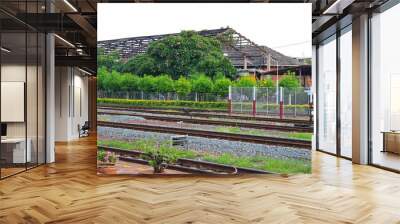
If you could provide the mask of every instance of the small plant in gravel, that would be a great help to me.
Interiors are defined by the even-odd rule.
[[[104,164],[113,165],[116,163],[117,158],[116,154],[108,151],[103,150],[99,150],[97,154],[97,159],[100,163]]]
[[[144,149],[144,153],[142,156],[143,159],[148,160],[150,165],[154,168],[154,173],[162,173],[166,167],[170,164],[174,163],[178,160],[176,159],[182,158],[180,154],[175,148],[171,147],[170,147],[168,143],[163,143],[154,147],[147,147],[147,145]]]

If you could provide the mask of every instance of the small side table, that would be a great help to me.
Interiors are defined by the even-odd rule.
[[[400,154],[400,131],[384,131],[383,134],[383,148],[382,152],[389,152],[393,153]]]

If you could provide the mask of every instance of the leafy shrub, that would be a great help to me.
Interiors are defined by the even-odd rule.
[[[185,107],[203,109],[226,109],[227,107],[227,102],[222,102],[200,101],[192,101],[170,100],[137,100],[125,99],[103,98],[98,98],[97,101],[100,104],[112,104],[132,106],[153,107],[166,107],[164,108],[178,107],[180,108]]]
[[[216,101],[194,101],[172,100],[143,100],[127,99],[105,98],[98,98],[97,101],[99,104],[122,105],[132,106],[147,107],[153,107],[176,108],[180,108],[184,107],[202,109],[216,109],[225,110],[227,107],[227,102]],[[296,108],[298,109],[309,110],[309,104],[303,104],[301,105],[284,105],[285,109],[292,109]],[[279,104],[262,104],[262,109],[279,109]],[[250,109],[253,103],[248,103]]]
[[[164,169],[164,168],[168,166],[168,164],[175,163],[178,158],[174,156],[174,154],[169,152],[170,151],[168,146],[164,144],[165,145],[160,145],[159,147],[155,147],[147,148],[143,155],[141,157],[149,162],[149,164],[153,167],[154,171],[154,173],[162,173]]]
[[[257,86],[260,87],[271,88],[275,87],[275,83],[273,82],[271,78],[266,78],[268,79],[265,79],[258,81]]]
[[[199,75],[194,75],[192,79],[192,89],[194,92],[203,93],[208,93],[212,92],[213,88],[213,83],[211,79],[205,75],[203,74],[197,74]]]
[[[164,74],[164,75],[154,77],[154,81],[155,87],[156,92],[166,93],[167,92],[172,92],[174,89],[174,82],[171,78],[170,76]]]
[[[174,87],[176,92],[181,96],[183,96],[189,94],[191,92],[192,88],[191,82],[184,77],[182,76],[177,80],[175,82]]]
[[[239,79],[234,82],[234,86],[239,87],[251,87],[256,86],[256,80],[252,77],[249,75],[245,76],[241,76],[240,79]]]
[[[154,76],[149,75],[145,75],[144,77],[140,79],[139,88],[139,90],[146,92],[155,92],[156,90],[156,80]]]
[[[97,154],[97,160],[102,162],[109,163],[115,163],[117,159],[115,153],[110,152],[103,150],[99,150]]]
[[[226,96],[228,94],[229,90],[229,86],[231,85],[231,81],[227,78],[223,76],[221,77],[217,77],[215,81],[214,80],[213,92],[219,95],[220,96]]]
[[[290,89],[294,89],[300,87],[300,82],[298,78],[296,77],[294,72],[288,71],[279,81],[279,86],[282,87]]]
[[[135,75],[128,73],[123,73],[121,79],[122,77],[121,90],[127,91],[131,91],[134,90],[139,89],[140,85],[140,78],[136,75]]]

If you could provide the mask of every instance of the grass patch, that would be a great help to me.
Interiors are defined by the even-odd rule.
[[[292,133],[288,133],[288,137],[298,139],[307,140],[311,141],[312,139],[312,133],[304,133],[298,132],[294,132]]]
[[[132,141],[110,140],[98,140],[98,145],[99,147],[103,146],[119,148],[129,150],[136,150],[145,152],[153,149],[158,148],[175,159],[181,158],[194,159],[199,159],[211,162],[239,167],[256,169],[286,174],[307,173],[311,173],[311,161],[307,160],[285,159],[277,159],[264,156],[236,156],[230,153],[227,153],[216,155],[209,153],[199,153],[193,150],[184,150],[173,147],[170,146],[170,142],[166,141],[162,143],[158,143],[153,140],[143,140]]]
[[[175,158],[184,158],[193,159],[199,156],[195,151],[191,150],[181,150],[177,148],[169,146],[171,142],[167,141],[161,144],[157,144],[156,141],[152,140],[145,140],[129,141],[107,140],[98,140],[98,146],[100,147],[102,146],[119,148],[129,150],[136,150],[144,152],[146,152],[150,151],[155,148],[162,150],[170,155]]]
[[[238,134],[256,135],[260,136],[264,136],[265,134],[265,132],[261,130],[251,129],[242,129],[239,127],[233,127],[221,126],[217,126],[215,130],[219,132],[231,133]]]
[[[306,160],[284,159],[276,159],[267,157],[259,156],[250,157],[246,156],[244,157],[240,157],[227,153],[225,153],[219,156],[213,156],[207,155],[202,158],[206,161],[222,164],[236,166],[246,168],[250,168],[269,171],[280,173],[290,174],[303,173],[311,173],[311,162]]]
[[[215,128],[215,130],[219,132],[230,133],[239,134],[243,134],[261,136],[273,136],[285,138],[298,139],[303,140],[307,140],[311,141],[312,139],[312,133],[294,132],[281,132],[277,131],[271,132],[267,132],[262,130],[252,129],[242,129],[239,127],[234,127],[220,126]]]

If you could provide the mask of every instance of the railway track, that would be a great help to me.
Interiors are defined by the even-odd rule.
[[[300,148],[311,149],[311,143],[310,141],[294,139],[290,139],[274,137],[248,135],[228,133],[202,130],[171,127],[137,124],[130,124],[114,122],[98,121],[98,126],[118,128],[127,129],[131,129],[144,131],[166,133],[170,133],[186,135],[202,137],[209,138],[213,138],[231,140],[236,141],[249,142],[261,144],[265,144],[287,146]]]
[[[252,123],[246,122],[230,121],[218,120],[204,119],[192,118],[174,117],[170,117],[153,115],[149,115],[133,113],[110,112],[106,112],[98,112],[98,114],[105,115],[123,115],[141,117],[151,120],[167,121],[176,122],[181,122],[196,124],[218,125],[227,126],[236,126],[240,127],[267,130],[292,131],[293,132],[311,132],[313,131],[312,127],[292,126],[273,125],[269,124]]]
[[[237,167],[203,161],[181,158],[176,161],[176,164],[168,165],[168,168],[185,172],[197,174],[236,174],[273,174],[275,173],[261,170]],[[98,146],[107,151],[114,152],[120,155],[120,159],[124,161],[144,164],[148,165],[148,161],[139,159],[143,152],[135,150],[127,150],[119,148],[110,147],[104,146]]]
[[[284,118],[284,119],[270,117],[258,116],[231,115],[225,113],[219,112],[214,113],[208,112],[200,112],[186,111],[186,112],[175,110],[166,110],[138,108],[133,107],[113,106],[99,106],[96,108],[101,109],[109,110],[126,111],[143,112],[148,113],[154,113],[168,115],[191,116],[191,117],[214,118],[230,119],[245,120],[251,120],[269,122],[286,123],[290,123],[301,126],[310,126],[313,124],[309,120],[293,119],[288,119]]]

